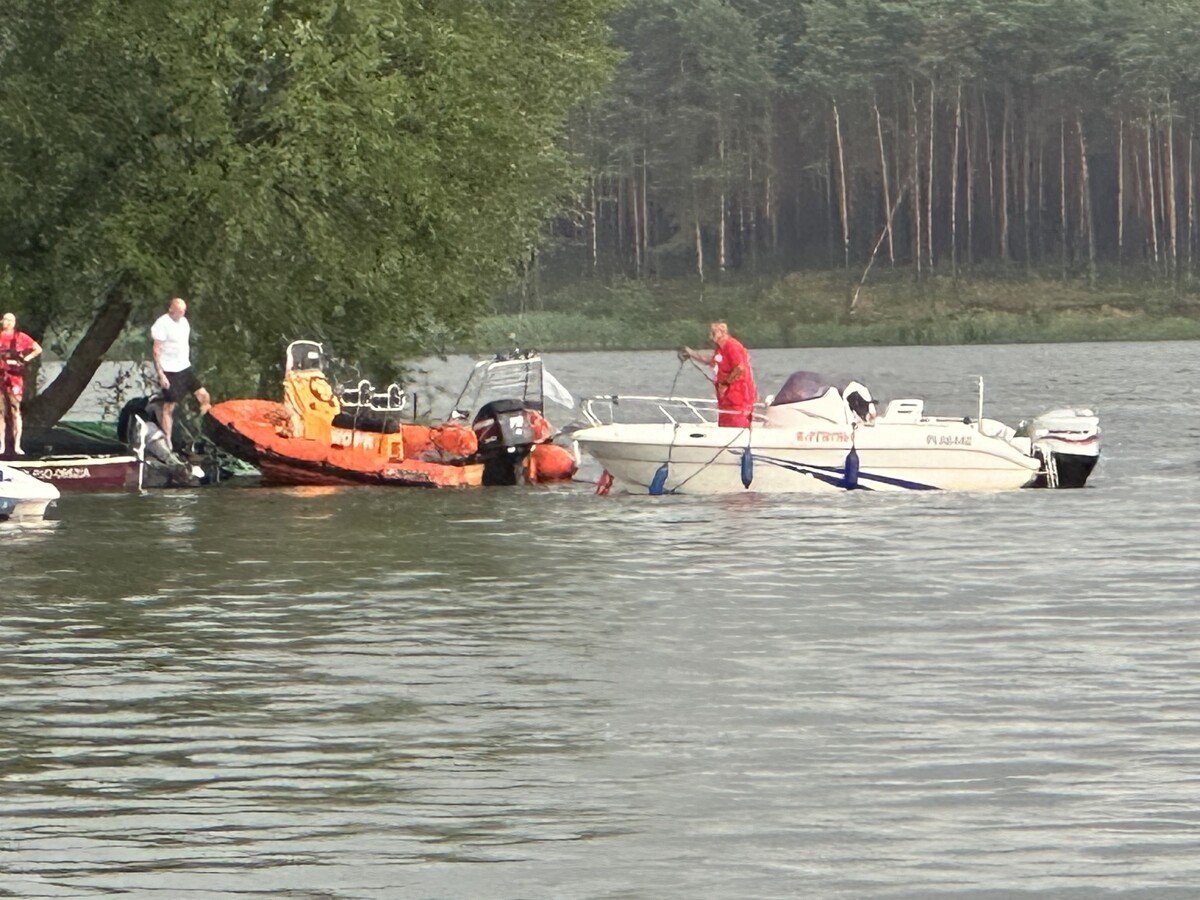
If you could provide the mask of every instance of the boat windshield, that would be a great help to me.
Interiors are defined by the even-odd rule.
[[[450,418],[461,418],[491,401],[499,399],[512,399],[521,401],[524,405],[540,412],[543,408],[543,372],[541,358],[534,353],[515,351],[510,354],[503,354],[494,359],[477,363],[455,404]]]
[[[831,388],[837,391],[837,386],[834,380],[828,376],[817,373],[805,371],[798,371],[791,374],[777,393],[770,405],[777,406],[812,400],[825,395]]]

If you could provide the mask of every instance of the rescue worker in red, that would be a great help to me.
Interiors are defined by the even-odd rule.
[[[715,368],[714,382],[719,413],[718,426],[744,428],[750,426],[753,407],[757,397],[748,352],[742,343],[730,335],[726,322],[713,322],[710,327],[710,339],[715,349],[711,354],[697,351],[685,346],[681,352],[681,358],[690,358],[698,362]]]
[[[29,335],[16,330],[16,316],[8,311],[0,319],[0,455],[8,451],[7,436],[11,428],[13,453],[21,454],[22,425],[21,403],[23,398],[24,376],[27,363],[42,353],[42,347]]]

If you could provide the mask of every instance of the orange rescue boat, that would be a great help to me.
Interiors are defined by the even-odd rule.
[[[570,479],[578,461],[569,449],[550,443],[553,429],[541,413],[523,400],[497,400],[482,406],[472,425],[456,420],[431,426],[403,420],[407,398],[397,384],[379,392],[366,380],[350,390],[336,391],[324,372],[324,350],[317,342],[297,341],[288,346],[282,403],[256,399],[233,400],[214,405],[204,420],[204,433],[221,449],[257,467],[266,483],[294,485],[374,484],[431,487],[461,487]]]

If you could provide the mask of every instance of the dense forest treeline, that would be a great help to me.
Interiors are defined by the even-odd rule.
[[[573,213],[558,220],[543,254],[542,274],[561,279],[588,275],[640,277],[686,274],[710,281],[724,272],[784,271],[804,267],[849,267],[905,265],[918,276],[998,264],[1095,278],[1098,267],[1137,264],[1166,278],[1191,276],[1200,262],[1197,196],[1200,95],[1200,3],[1188,0],[631,0],[614,20],[616,41],[625,53],[612,92],[577,115],[569,140],[592,168]]]
[[[544,309],[638,328],[725,312],[751,294],[763,340],[798,341],[801,329],[855,314],[866,269],[876,266],[868,289],[890,280],[889,327],[871,339],[959,339],[963,323],[904,330],[913,316],[946,316],[964,294],[935,286],[944,274],[1051,273],[1082,281],[1119,265],[1160,282],[1173,298],[1199,268],[1200,0],[445,0],[121,0],[8,0],[0,6],[0,304],[68,363],[56,380],[27,403],[31,420],[53,421],[69,407],[116,339],[144,341],[145,329],[172,293],[189,297],[206,376],[219,393],[265,388],[288,338],[316,335],[379,372],[403,356],[432,352],[468,335],[510,283],[524,284],[510,310],[541,280]],[[1009,306],[982,338],[1019,332],[1036,309],[1023,297],[983,292]],[[696,301],[695,283],[726,286],[718,307]],[[833,280],[805,280],[798,271],[830,269]],[[1192,317],[1176,303],[1161,315]]]

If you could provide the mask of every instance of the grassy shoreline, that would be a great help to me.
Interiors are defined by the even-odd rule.
[[[1158,283],[1108,280],[1096,285],[1038,277],[933,278],[917,284],[901,273],[890,273],[862,289],[853,316],[845,315],[852,286],[844,273],[796,273],[775,279],[733,281],[700,289],[695,281],[580,283],[545,296],[535,309],[501,311],[483,320],[465,349],[484,350],[511,343],[510,334],[521,345],[549,351],[662,349],[703,342],[710,320],[724,319],[743,342],[752,347],[910,345],[1111,341],[1200,340],[1200,293]]]

